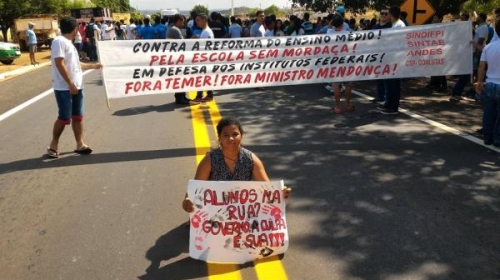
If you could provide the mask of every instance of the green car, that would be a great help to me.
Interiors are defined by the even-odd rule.
[[[14,60],[15,59],[20,57],[21,53],[19,45],[11,43],[4,42],[0,42],[0,61],[4,64],[11,65]]]

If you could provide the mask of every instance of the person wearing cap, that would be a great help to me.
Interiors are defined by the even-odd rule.
[[[73,151],[78,154],[90,154],[93,150],[83,141],[83,104],[84,100],[83,83],[83,70],[92,69],[99,69],[103,67],[98,63],[92,64],[82,63],[79,59],[78,52],[72,42],[75,38],[78,31],[78,24],[75,18],[66,16],[61,19],[59,24],[62,35],[55,38],[51,45],[51,67],[53,79],[53,88],[58,107],[58,116],[54,123],[52,133],[52,139],[47,150],[47,156],[58,159],[59,155],[58,149],[60,137],[65,128],[65,126],[71,124],[76,142],[76,149]]]
[[[28,38],[28,42],[27,42],[30,54],[29,55],[31,63],[34,66],[38,64],[36,61],[35,53],[37,52],[37,40],[36,35],[33,29],[34,29],[35,24],[29,21],[28,25],[28,29],[26,32],[26,37]]]

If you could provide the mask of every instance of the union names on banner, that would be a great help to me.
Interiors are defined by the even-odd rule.
[[[188,186],[188,195],[196,208],[190,215],[190,233],[189,254],[192,258],[214,263],[236,263],[241,264],[259,259],[284,253],[288,247],[288,235],[286,219],[285,202],[282,189],[283,181],[264,182],[246,181],[231,181],[223,182],[190,180]]]
[[[108,98],[118,98],[154,94],[180,92],[199,90],[216,90],[336,82],[413,77],[467,74],[472,72],[472,25],[468,22],[454,22],[394,29],[372,30],[356,32],[292,37],[278,37],[227,39],[148,40],[120,40],[99,42],[98,48],[101,62],[103,66],[103,76]]]

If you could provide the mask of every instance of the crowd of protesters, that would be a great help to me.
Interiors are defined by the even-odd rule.
[[[98,60],[95,45],[97,40],[173,39],[179,39],[200,38],[204,39],[254,37],[295,36],[391,28],[403,28],[409,25],[406,19],[407,14],[396,6],[381,9],[374,18],[357,20],[353,18],[346,18],[344,7],[338,7],[335,12],[324,17],[317,17],[313,23],[309,13],[305,13],[300,17],[296,15],[292,15],[283,20],[273,15],[267,15],[262,11],[257,11],[255,18],[242,20],[233,16],[227,18],[216,12],[207,15],[191,13],[189,19],[179,14],[169,18],[165,18],[145,16],[142,20],[131,20],[128,24],[123,21],[95,23],[92,19],[89,24],[82,23],[75,43],[81,51],[82,59]],[[452,20],[470,21],[473,26],[473,52],[474,70],[472,74],[460,75],[453,87],[449,88],[446,76],[435,76],[430,78],[427,88],[439,92],[450,94],[450,101],[455,102],[467,99],[469,95],[478,99],[483,97],[476,93],[472,85],[478,79],[478,70],[482,55],[483,48],[489,44],[498,40],[498,35],[495,31],[495,23],[499,21],[500,15],[500,9],[494,10],[495,18],[492,22],[488,21],[486,13],[473,14],[473,19],[469,13],[461,13],[460,18]],[[377,80],[376,95],[374,102],[379,104],[378,113],[390,115],[397,115],[401,96],[401,79],[388,79],[386,80]],[[196,104],[213,99],[213,92],[209,90],[204,98],[199,91],[195,99],[189,100],[184,93],[176,93],[176,104]],[[334,113],[338,114],[342,112],[340,101],[341,84],[335,83],[327,86],[328,90],[333,92],[335,98]],[[345,112],[355,111],[354,106],[350,103],[351,83],[344,83],[346,99]],[[435,14],[429,24],[443,23],[443,15]],[[500,128],[498,139],[486,141],[500,145]],[[500,122],[496,119],[496,127],[500,127]],[[487,137],[491,140],[491,128]],[[468,84],[471,85],[469,90],[465,90]]]

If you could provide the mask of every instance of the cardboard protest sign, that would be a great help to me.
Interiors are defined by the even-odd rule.
[[[224,263],[236,263],[240,264],[266,257],[284,253],[288,247],[288,236],[286,219],[285,202],[282,189],[284,181],[267,182],[245,181],[228,181],[226,182],[189,180],[188,195],[196,208],[190,215],[190,238],[189,253],[192,258],[209,262]]]
[[[99,54],[103,69],[104,84],[109,98],[119,98],[152,94],[181,92],[199,90],[214,90],[276,86],[316,83],[340,82],[379,79],[467,74],[472,73],[472,27],[469,21],[451,23],[435,24],[395,29],[371,30],[336,34],[283,37],[217,39],[155,40],[119,40],[99,42]]]

